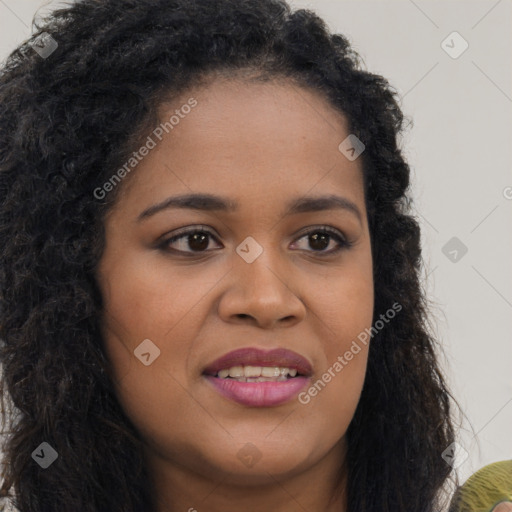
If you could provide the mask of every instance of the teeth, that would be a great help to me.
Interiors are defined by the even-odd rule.
[[[297,370],[284,367],[272,367],[250,366],[236,366],[218,371],[217,376],[224,379],[230,377],[242,381],[253,382],[280,381],[287,380],[287,376],[294,377],[297,375]]]
[[[244,377],[244,370],[243,366],[234,366],[236,367],[232,367],[227,371],[229,372],[229,376],[233,378]]]
[[[278,381],[276,382],[284,381],[288,380],[286,376],[280,376],[276,378],[274,377],[270,378],[262,377],[252,378],[248,378],[247,377],[246,382],[273,382]]]
[[[261,375],[262,368],[261,367],[251,366],[247,366],[245,367],[244,368],[244,376],[247,377],[260,377]]]
[[[278,367],[262,367],[261,374],[264,377],[278,377],[280,374],[280,368]]]

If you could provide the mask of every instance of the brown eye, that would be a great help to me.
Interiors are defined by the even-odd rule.
[[[179,252],[190,252],[185,249],[189,249],[193,252],[205,252],[209,245],[210,239],[214,235],[208,231],[201,229],[190,230],[174,236],[164,242],[163,246],[167,248],[172,244],[179,242],[179,249],[171,249]]]
[[[209,243],[211,238],[217,240],[215,236],[208,230],[204,228],[196,228],[181,231],[170,238],[166,239],[160,246],[163,250],[173,252],[187,254],[191,255],[208,252]],[[318,253],[319,256],[334,254],[345,248],[349,248],[353,245],[345,239],[341,233],[331,227],[323,227],[312,229],[302,234],[298,240],[307,239],[307,244],[310,248],[309,252]],[[334,241],[336,242],[334,249],[326,250]]]
[[[353,245],[347,241],[338,231],[328,227],[324,227],[320,228],[316,228],[303,234],[299,240],[306,238],[308,246],[312,248],[313,252],[327,255],[336,253],[344,248],[349,248]],[[334,239],[337,243],[338,247],[327,251],[326,250]]]

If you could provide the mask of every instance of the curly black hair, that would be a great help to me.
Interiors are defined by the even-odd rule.
[[[141,437],[118,403],[99,327],[103,300],[94,274],[105,244],[103,221],[124,186],[117,187],[100,201],[93,192],[108,180],[156,123],[158,106],[217,72],[229,77],[243,74],[265,80],[283,78],[322,93],[333,108],[345,114],[351,132],[366,144],[361,156],[374,268],[374,318],[398,302],[402,305],[401,318],[373,336],[362,395],[347,432],[348,504],[349,512],[432,512],[440,509],[443,488],[453,471],[441,454],[455,439],[452,396],[440,367],[437,350],[443,350],[429,326],[429,303],[419,281],[422,265],[419,224],[411,212],[412,199],[408,196],[410,169],[400,151],[398,138],[405,125],[396,92],[384,77],[365,71],[362,60],[343,35],[331,33],[324,21],[310,10],[293,9],[283,0],[83,0],[52,12],[35,25],[35,33],[8,56],[0,72],[0,344],[2,411],[5,437],[1,496],[23,512],[149,512],[157,510],[143,458]],[[47,442],[58,452],[58,462],[42,472],[31,456],[41,442]],[[42,36],[58,44],[49,55],[42,55],[35,46]]]

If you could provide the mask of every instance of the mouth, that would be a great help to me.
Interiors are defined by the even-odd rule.
[[[268,407],[282,404],[292,399],[308,382],[312,374],[312,366],[305,358],[295,352],[284,349],[265,351],[255,348],[245,348],[228,353],[207,366],[202,374],[213,387],[217,391],[226,398],[247,406],[256,407]]]

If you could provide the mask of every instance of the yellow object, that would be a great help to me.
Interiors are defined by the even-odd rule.
[[[501,502],[512,502],[512,460],[506,460],[487,465],[479,470],[470,477],[462,486],[458,488],[451,501],[449,512],[492,512]],[[499,512],[503,509],[507,511],[508,505],[512,506],[512,503],[507,503],[507,507],[503,505],[499,507]]]

